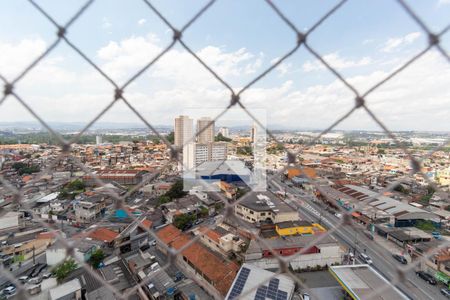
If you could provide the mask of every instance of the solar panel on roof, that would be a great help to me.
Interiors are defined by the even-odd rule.
[[[269,285],[269,289],[273,289],[277,290],[279,285],[279,279],[275,278],[274,278],[270,280]]]
[[[228,298],[230,300],[235,298],[240,295],[247,280],[250,272],[251,271],[247,268],[243,267],[239,273],[239,274],[232,289]]]
[[[286,292],[279,290],[277,294],[276,300],[287,300],[287,294],[288,296],[287,292]]]

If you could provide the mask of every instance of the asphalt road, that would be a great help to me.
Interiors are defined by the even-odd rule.
[[[363,233],[363,229],[346,226],[337,230],[333,235],[339,241],[351,248],[356,248],[358,253],[366,251],[373,261],[373,267],[390,281],[396,278],[397,270],[396,268],[402,265],[392,258],[392,253],[377,243],[367,238]],[[340,220],[336,217],[328,212],[312,201],[312,196],[297,188],[288,186],[284,183],[277,180],[275,185],[272,184],[272,191],[277,188],[295,196],[299,200],[290,200],[299,207],[299,212],[302,217],[308,220],[316,222],[320,222],[329,228],[335,228],[334,224],[337,224]],[[440,292],[440,285],[433,286],[424,281],[416,276],[414,270],[406,272],[405,281],[396,285],[396,286],[412,299],[417,299],[424,300],[447,299]]]
[[[11,273],[16,277],[14,278],[18,278],[23,275],[33,267],[33,261],[34,260],[30,259],[29,260],[22,262],[20,269],[17,264],[15,264],[11,267],[13,267],[13,271]],[[41,263],[46,263],[46,259],[45,252],[35,256],[35,260],[36,264]],[[8,279],[4,276],[0,276],[0,288],[6,287],[5,286],[8,281]]]

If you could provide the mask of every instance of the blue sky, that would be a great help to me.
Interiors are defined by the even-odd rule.
[[[394,0],[371,1],[349,0],[341,9],[324,23],[308,39],[309,44],[360,90],[364,91],[426,46],[427,38],[418,26]],[[183,40],[235,88],[242,87],[295,45],[295,35],[264,1],[239,1],[223,0],[217,2],[195,23],[184,33]],[[68,31],[68,38],[117,81],[121,83],[131,76],[171,41],[172,34],[166,25],[141,1],[112,1],[100,0],[95,2]],[[249,107],[268,109],[268,121],[271,126],[297,128],[324,128],[353,106],[352,94],[348,91],[304,49],[300,49],[280,67],[255,85],[242,99]],[[66,45],[61,44],[47,59],[20,82],[17,89],[31,107],[47,121],[88,121],[111,100],[111,87]],[[186,110],[205,107],[220,108],[226,106],[229,94],[179,45],[125,91],[130,101],[148,119],[157,124],[171,124],[174,117]],[[438,52],[432,51],[419,62],[367,99],[369,105],[391,128],[405,130],[448,130],[450,126],[450,66]],[[0,2],[0,73],[11,79],[29,62],[40,53],[55,39],[55,27],[25,0]],[[299,29],[307,30],[337,2],[333,1],[274,1]],[[450,23],[450,0],[431,1],[407,1],[433,31],[439,31]],[[167,1],[151,1],[176,27],[181,28],[207,1]],[[65,23],[81,5],[83,1],[37,1],[58,23]],[[32,120],[31,116],[13,99],[8,99],[0,108],[0,119],[7,121]],[[138,120],[124,105],[118,103],[100,121],[132,122]],[[345,129],[379,129],[363,112],[358,112],[339,127]],[[441,41],[446,50],[450,49],[450,32]]]

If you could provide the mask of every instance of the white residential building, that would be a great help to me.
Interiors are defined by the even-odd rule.
[[[223,134],[221,135],[228,138],[229,136],[229,128],[227,127],[222,127],[219,129],[219,133]]]
[[[191,170],[202,163],[209,161],[221,161],[227,159],[227,143],[223,142],[213,142],[205,144],[195,143],[190,143],[184,147],[183,152],[183,162],[186,168]]]

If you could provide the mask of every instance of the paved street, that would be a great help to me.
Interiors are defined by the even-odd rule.
[[[392,253],[375,242],[367,238],[363,233],[363,229],[346,226],[337,230],[333,236],[341,242],[351,248],[356,248],[357,252],[366,252],[373,260],[373,267],[380,273],[390,280],[395,279],[397,272],[396,268],[401,264],[392,258]],[[312,195],[306,195],[304,191],[293,187],[290,187],[278,180],[276,184],[272,185],[273,192],[276,185],[279,190],[285,191],[295,196],[294,200],[289,200],[299,208],[299,212],[304,219],[316,222],[320,222],[330,228],[335,228],[334,224],[338,223],[340,220],[336,217],[328,212],[312,201]],[[422,280],[417,278],[413,270],[406,273],[406,282],[395,285],[406,294],[413,299],[447,299],[441,294],[439,285],[432,286]]]
[[[8,267],[11,268],[12,266],[12,274],[16,277],[14,278],[18,278],[33,267],[33,260],[32,259],[22,262],[21,267],[19,267],[17,263],[14,264]],[[35,260],[36,264],[41,263],[46,263],[46,259],[45,252],[38,255],[36,255]],[[8,281],[6,277],[0,276],[0,288],[4,288],[3,287]]]

